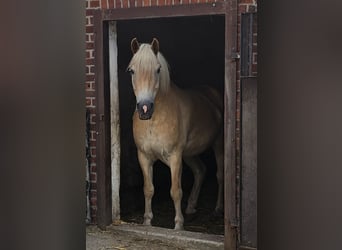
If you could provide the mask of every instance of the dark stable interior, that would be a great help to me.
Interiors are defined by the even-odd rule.
[[[119,91],[120,105],[121,155],[120,199],[121,213],[121,219],[128,222],[142,223],[144,210],[143,179],[136,154],[136,147],[133,139],[132,128],[132,116],[136,104],[131,84],[130,75],[125,71],[132,56],[130,45],[132,38],[136,37],[140,43],[150,43],[154,37],[159,40],[160,50],[170,65],[171,80],[183,89],[196,85],[209,84],[219,89],[223,96],[224,84],[225,23],[224,16],[215,15],[213,16],[181,17],[172,18],[140,19],[117,22],[118,62]],[[196,214],[189,216],[185,214],[185,210],[189,194],[191,190],[193,179],[192,172],[184,163],[182,181],[183,192],[182,209],[185,221],[184,226],[185,230],[203,232],[213,234],[224,234],[224,223],[223,216],[214,216],[213,212],[216,204],[217,191],[216,172],[216,163],[213,154],[210,150],[200,155],[207,167],[207,173],[199,197]],[[169,168],[158,161],[154,166],[154,182],[155,192],[152,203],[153,216],[152,225],[169,228],[174,228],[174,208],[170,193],[171,182]]]

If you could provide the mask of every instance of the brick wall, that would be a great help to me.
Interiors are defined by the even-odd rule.
[[[95,76],[94,71],[95,67],[94,38],[94,27],[93,10],[101,7],[101,4],[99,0],[86,0],[86,33],[85,37],[86,41],[86,69],[85,95],[86,97],[85,104],[90,113],[90,152],[91,156],[90,163],[90,198],[91,214],[92,222],[96,223],[96,201],[97,196],[96,189],[97,191],[96,180],[96,151],[95,116],[96,116],[95,111],[96,104],[95,95],[96,97],[95,88]]]
[[[90,131],[91,135],[90,142],[91,151],[90,172],[91,170],[90,179],[91,186],[90,189],[90,201],[92,222],[96,224],[96,215],[97,189],[96,182],[97,178],[96,173],[96,145],[95,122],[95,108],[96,102],[95,98],[96,94],[95,77],[94,71],[95,67],[94,48],[94,24],[93,13],[95,9],[126,8],[173,5],[186,4],[207,3],[221,1],[219,0],[86,0],[86,33],[85,37],[86,41],[86,80],[85,85],[86,97],[85,104],[90,113],[91,118]],[[255,12],[257,8],[256,0],[238,0],[238,44],[240,41],[240,21],[241,13],[250,12]],[[240,152],[240,82],[240,69],[238,65],[237,72],[237,107],[238,107],[236,115],[237,121],[237,156]],[[256,31],[255,29],[253,48],[253,75],[257,75]],[[240,159],[238,157],[237,162],[239,163]],[[240,168],[239,165],[236,167]]]

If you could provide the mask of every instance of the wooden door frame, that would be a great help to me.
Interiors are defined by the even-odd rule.
[[[204,4],[197,4],[154,7],[142,7],[123,9],[94,10],[95,59],[95,63],[96,99],[97,103],[96,108],[96,130],[97,138],[96,153],[97,175],[97,222],[99,227],[103,228],[112,223],[111,194],[111,175],[110,128],[109,92],[108,75],[105,71],[108,60],[108,49],[106,43],[108,40],[108,22],[113,21],[152,18],[194,16],[211,15],[221,15],[225,16],[225,68],[224,101],[225,108],[224,115],[224,175],[225,179],[224,190],[224,197],[225,213],[224,217],[225,227],[225,249],[233,250],[237,249],[237,229],[238,225],[236,199],[236,140],[236,72],[237,28],[237,0],[228,0],[228,1]]]

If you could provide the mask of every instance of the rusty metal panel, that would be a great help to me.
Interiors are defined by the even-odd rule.
[[[242,121],[241,140],[242,144],[241,167],[241,225],[240,231],[241,235],[241,244],[246,246],[253,247],[257,247],[257,82],[256,78],[241,78],[241,95],[242,115],[241,119]]]

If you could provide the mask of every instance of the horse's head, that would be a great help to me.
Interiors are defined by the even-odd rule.
[[[140,119],[143,120],[151,119],[154,109],[154,104],[155,98],[158,92],[160,87],[161,77],[161,68],[165,66],[163,66],[160,61],[159,44],[158,40],[154,38],[151,44],[139,44],[135,37],[131,42],[131,48],[133,56],[127,70],[131,74],[132,80],[132,84],[137,103],[136,106]]]

